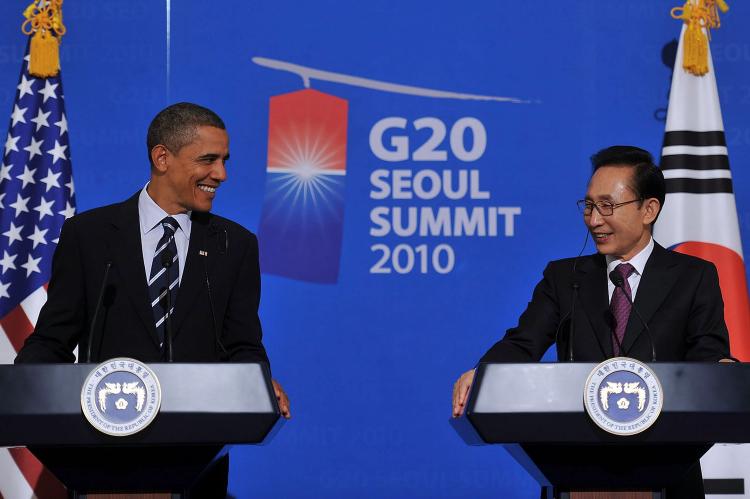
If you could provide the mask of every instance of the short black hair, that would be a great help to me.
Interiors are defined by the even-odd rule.
[[[592,174],[600,168],[605,166],[624,167],[633,167],[632,181],[630,186],[638,198],[643,199],[656,198],[660,204],[660,209],[654,222],[664,207],[666,188],[665,180],[662,171],[654,164],[652,155],[646,150],[634,146],[616,145],[601,150],[591,156]]]
[[[224,122],[216,113],[209,109],[190,102],[181,102],[167,107],[158,113],[150,123],[147,134],[147,145],[149,160],[151,162],[151,152],[154,147],[160,144],[164,146],[173,153],[178,153],[180,149],[194,140],[197,128],[201,126],[210,126],[224,130],[226,129]]]

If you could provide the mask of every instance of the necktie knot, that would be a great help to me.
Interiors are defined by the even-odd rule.
[[[629,263],[621,263],[614,269],[625,279],[629,278],[635,270],[635,268]]]
[[[170,236],[174,234],[179,226],[178,222],[171,216],[167,216],[160,222],[163,227],[165,232]]]

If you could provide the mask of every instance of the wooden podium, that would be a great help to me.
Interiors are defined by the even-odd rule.
[[[469,398],[465,415],[450,422],[469,445],[501,444],[543,487],[543,497],[558,499],[624,497],[622,491],[641,491],[639,495],[626,496],[667,499],[665,488],[680,482],[694,463],[716,442],[731,443],[750,443],[750,365],[709,363],[660,363],[648,364],[661,381],[664,402],[661,414],[653,426],[641,433],[630,436],[616,436],[603,431],[588,417],[583,404],[584,384],[595,364],[579,363],[531,363],[527,364],[479,364]]]
[[[161,409],[152,423],[140,433],[124,437],[109,436],[94,429],[83,416],[80,400],[81,388],[94,364],[48,364],[0,366],[0,391],[6,400],[0,407],[0,446],[26,446],[69,490],[73,497],[84,497],[88,494],[107,492],[131,493],[164,492],[187,496],[189,489],[212,462],[226,453],[228,444],[266,444],[283,424],[267,368],[260,364],[241,363],[223,364],[173,364],[149,364],[160,381],[162,396]]]

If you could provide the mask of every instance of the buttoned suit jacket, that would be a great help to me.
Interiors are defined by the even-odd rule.
[[[102,305],[94,325],[93,361],[124,356],[147,362],[161,361],[161,351],[151,308],[142,254],[137,193],[125,202],[99,208],[74,216],[64,224],[53,260],[47,301],[41,310],[35,329],[19,353],[16,362],[73,362],[73,349],[79,346],[79,357],[87,350],[88,337],[100,291],[104,286]],[[175,361],[186,362],[243,361],[268,363],[257,311],[260,297],[260,280],[257,239],[253,234],[234,222],[210,213],[193,212],[190,238],[184,270],[174,306],[173,326],[173,353]],[[109,264],[111,268],[104,283],[105,270]]]
[[[573,360],[583,362],[599,362],[613,356],[612,328],[614,319],[609,311],[608,280],[605,256],[596,254],[587,256],[554,261],[548,264],[527,308],[521,316],[517,327],[508,330],[504,338],[491,347],[482,358],[480,362],[526,362],[539,360],[550,346],[556,342],[558,359],[566,359],[570,338],[571,313],[575,287],[578,287],[574,317]],[[716,269],[713,264],[701,259],[667,250],[656,243],[643,271],[635,298],[635,306],[648,326],[658,361],[716,361],[729,356],[729,340],[723,312],[723,302]],[[651,347],[648,334],[636,313],[631,311],[622,344],[624,355],[644,361],[651,361]]]

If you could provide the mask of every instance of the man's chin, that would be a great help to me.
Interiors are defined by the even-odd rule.
[[[613,254],[614,250],[613,245],[612,245],[608,243],[599,243],[595,241],[597,252],[603,255],[609,255]]]
[[[207,212],[211,211],[212,207],[212,200],[202,200],[198,202],[194,202],[190,208],[191,211],[198,212]]]

